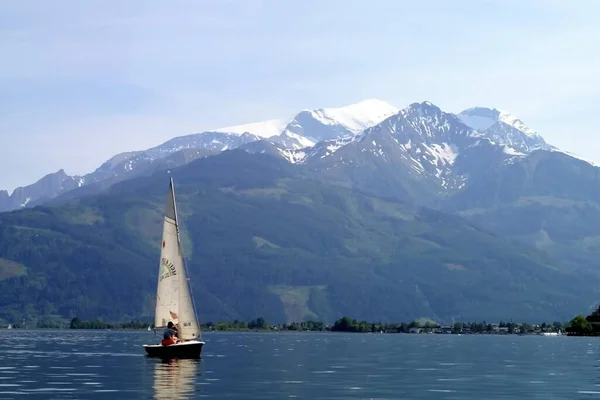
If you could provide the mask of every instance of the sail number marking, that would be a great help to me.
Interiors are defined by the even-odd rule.
[[[163,257],[162,259],[161,257],[161,265],[166,269],[161,273],[159,282],[166,278],[177,275],[176,270],[176,269],[173,264],[168,259]]]

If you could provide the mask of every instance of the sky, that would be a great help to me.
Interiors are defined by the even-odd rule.
[[[374,97],[402,108],[414,102],[429,101],[448,112],[459,112],[474,105],[509,110],[553,145],[600,163],[600,137],[596,131],[596,116],[600,103],[600,24],[596,24],[600,3],[593,0],[566,1],[542,0],[465,1],[341,0],[171,0],[89,0],[0,1],[0,189],[11,189],[33,183],[48,173],[63,169],[70,174],[88,174],[118,152],[146,149],[177,136],[249,122],[289,117],[306,108],[338,107]]]

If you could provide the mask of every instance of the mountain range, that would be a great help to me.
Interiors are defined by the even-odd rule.
[[[66,197],[86,193],[96,192],[118,182],[138,176],[148,175],[157,170],[181,166],[195,159],[237,147],[266,138],[283,149],[298,149],[314,145],[318,141],[356,133],[376,124],[399,110],[383,101],[372,99],[344,107],[324,109],[303,110],[290,120],[273,120],[223,128],[174,138],[156,147],[141,151],[121,153],[108,160],[92,172],[83,176],[71,176],[66,174],[64,170],[49,174],[32,184],[15,189],[11,195],[5,190],[0,190],[0,212],[39,205],[75,189],[80,189]]]
[[[471,319],[525,319],[535,321],[564,319],[594,305],[599,292],[595,283],[600,276],[595,254],[600,248],[600,213],[599,168],[550,145],[540,135],[506,111],[477,107],[453,115],[428,102],[414,103],[401,110],[375,99],[349,106],[333,109],[304,110],[289,120],[273,120],[178,137],[149,150],[116,155],[86,177],[70,177],[62,171],[47,176],[35,184],[0,196],[4,209],[20,209],[0,216],[0,318],[15,318],[19,315],[69,317],[76,315],[114,317],[150,315],[156,265],[165,183],[170,175],[175,177],[192,273],[201,277],[194,290],[207,318],[253,318],[260,315],[277,322],[311,318],[331,321],[344,313],[367,319],[398,320],[427,317],[443,321]]]

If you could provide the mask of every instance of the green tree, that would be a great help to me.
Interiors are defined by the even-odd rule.
[[[463,324],[459,322],[455,322],[453,326],[453,331],[456,332],[462,332],[463,328]]]
[[[533,329],[530,324],[524,323],[520,326],[520,329],[521,333],[527,333],[533,330]]]
[[[79,329],[81,325],[81,320],[77,317],[76,317],[72,319],[70,325],[70,329]]]
[[[348,332],[353,331],[355,327],[355,321],[353,320],[349,317],[345,316],[335,321],[335,322],[332,328],[333,331]]]
[[[587,334],[592,332],[592,327],[590,323],[586,319],[583,315],[580,314],[571,320],[568,325],[569,330],[576,333],[583,334]]]

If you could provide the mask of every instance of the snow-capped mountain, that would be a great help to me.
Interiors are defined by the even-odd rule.
[[[355,104],[337,108],[324,108],[312,110],[304,110],[299,113],[287,125],[283,131],[278,137],[271,139],[276,142],[281,143],[288,149],[298,149],[312,146],[318,142],[357,134],[370,127],[376,125],[388,117],[399,112],[397,108],[383,101],[374,99],[368,99]]]
[[[350,176],[362,175],[368,169],[367,165],[378,166],[378,176],[372,176],[370,180],[382,178],[390,183],[397,179],[427,182],[427,185],[437,184],[439,190],[451,189],[461,183],[464,178],[453,173],[453,164],[464,150],[482,140],[482,135],[464,124],[453,114],[445,113],[429,102],[413,104],[377,125],[350,139],[326,141],[314,147],[301,162],[312,168],[320,170],[328,175],[333,173],[337,174],[336,169],[344,170],[343,175]]]
[[[398,110],[394,107],[380,100],[366,100],[346,107],[305,110],[290,119],[273,119],[265,121],[221,128],[206,132],[177,137],[151,149],[118,154],[104,163],[93,172],[81,177],[69,177],[64,171],[49,175],[34,184],[18,189],[11,195],[4,191],[0,192],[0,212],[27,206],[34,206],[74,189],[79,193],[102,189],[114,183],[137,176],[150,174],[157,169],[165,167],[175,167],[191,161],[197,158],[236,148],[257,141],[269,140],[271,147],[278,149],[279,154],[287,154],[287,159],[296,160],[291,150],[312,146],[319,140],[350,134],[355,134],[366,128],[374,125]],[[63,176],[63,181],[50,188],[45,182],[49,181],[56,182],[54,175]]]
[[[84,176],[80,180],[83,184],[77,189],[65,196],[61,196],[66,190],[52,197],[70,198],[77,195],[103,189],[115,183],[139,176],[149,175],[158,170],[177,167],[186,164],[199,158],[211,155],[249,143],[259,140],[258,136],[247,133],[204,132],[199,134],[193,134],[174,138],[158,146],[143,151],[124,153],[114,156],[93,172]],[[40,203],[33,202],[32,206]]]
[[[61,200],[97,192],[117,182],[139,176],[150,175],[155,171],[180,166],[199,158],[238,148],[250,153],[266,153],[281,157],[310,171],[318,177],[344,185],[409,199],[417,192],[419,198],[434,198],[440,194],[449,194],[462,188],[485,171],[517,162],[537,150],[561,151],[546,143],[542,137],[511,114],[495,109],[475,107],[456,114],[448,113],[428,102],[414,103],[402,110],[379,100],[367,100],[346,107],[303,110],[289,120],[281,119],[228,127],[174,138],[158,146],[146,150],[117,154],[88,175],[71,177],[63,171],[48,175],[32,185],[17,189],[12,195],[0,190],[0,211],[38,205],[57,197]]]
[[[478,131],[493,142],[506,145],[518,152],[527,153],[537,149],[552,150],[554,147],[546,143],[544,139],[536,132],[528,127],[517,117],[507,112],[502,110],[478,107],[465,110],[458,114],[458,118],[466,125]]]
[[[463,122],[467,119],[443,111],[429,102],[413,104],[361,133],[323,141],[310,148],[296,150],[278,151],[288,161],[300,164],[327,180],[383,195],[405,198],[435,198],[440,194],[449,194],[463,188],[469,180],[492,168],[512,163],[537,149],[551,149],[540,136],[511,119],[503,117],[503,121],[510,121],[513,125],[500,121],[492,121],[474,118],[468,122],[480,129],[475,129]],[[520,127],[524,131],[518,131],[514,126]]]

